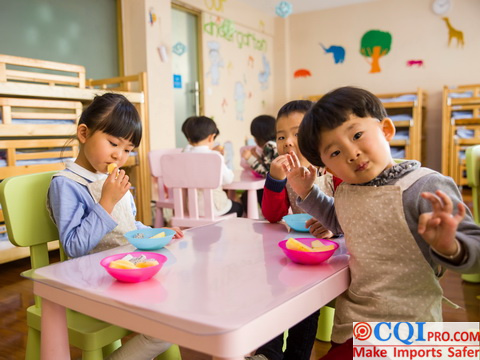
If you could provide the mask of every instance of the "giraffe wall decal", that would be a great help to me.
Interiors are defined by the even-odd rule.
[[[448,17],[442,17],[442,20],[444,20],[447,26],[449,35],[448,44],[448,46],[450,46],[452,38],[456,38],[457,42],[457,47],[460,45],[463,49],[464,41],[463,32],[454,28],[453,28]]]

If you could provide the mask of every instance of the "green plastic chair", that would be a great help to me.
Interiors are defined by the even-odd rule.
[[[57,228],[51,220],[46,207],[46,196],[52,176],[55,172],[44,172],[7,178],[0,183],[0,201],[3,211],[9,239],[14,245],[22,247],[29,247],[32,269],[40,268],[49,264],[48,248],[47,244],[59,238]],[[101,321],[71,310],[67,310],[67,316],[69,340],[70,344],[82,350],[82,360],[100,360],[107,356],[121,345],[121,339],[130,333],[130,331]],[[39,297],[35,297],[35,304],[27,309],[28,336],[25,360],[40,359],[41,302]],[[60,249],[61,258],[62,262],[66,258],[64,252]]]
[[[480,145],[477,145],[466,148],[466,158],[467,180],[468,186],[470,186],[472,190],[473,213],[473,217],[475,222],[480,225],[480,189],[479,191],[480,183]],[[480,283],[480,274],[462,274],[462,279],[466,281],[476,283]]]

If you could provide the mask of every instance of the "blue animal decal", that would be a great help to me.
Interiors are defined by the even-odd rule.
[[[333,55],[335,64],[343,63],[345,58],[345,51],[344,47],[340,46],[332,45],[330,47],[326,48],[325,47],[322,43],[319,43],[325,52],[326,53],[332,53]]]
[[[210,68],[206,75],[211,75],[211,85],[218,85],[220,80],[220,68],[224,67],[224,63],[220,53],[220,44],[215,41],[210,41],[207,43],[209,50]]]
[[[268,82],[270,74],[270,65],[265,55],[262,56],[263,66],[263,71],[262,71],[258,74],[258,78],[261,85],[261,89],[264,90],[268,89]]]

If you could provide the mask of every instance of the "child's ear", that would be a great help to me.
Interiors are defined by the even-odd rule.
[[[214,142],[216,135],[217,134],[211,134],[207,137],[208,141],[209,142]]]
[[[89,131],[87,126],[84,124],[80,124],[77,128],[77,137],[80,143],[83,144],[85,143],[88,136]]]
[[[385,137],[388,142],[392,140],[395,134],[395,126],[390,118],[384,118],[381,122],[382,128],[383,134],[384,132]]]

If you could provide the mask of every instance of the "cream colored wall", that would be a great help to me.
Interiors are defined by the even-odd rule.
[[[340,86],[351,85],[363,87],[375,93],[408,92],[420,87],[428,93],[426,126],[427,148],[425,165],[440,171],[441,151],[441,94],[443,85],[480,84],[479,62],[480,56],[480,2],[476,0],[452,0],[454,8],[447,14],[453,26],[464,33],[465,47],[457,47],[455,38],[449,48],[447,27],[442,19],[431,11],[431,0],[383,0],[290,16],[284,24],[290,37],[290,46],[287,52],[288,60],[281,60],[290,64],[287,71],[291,92],[284,98],[276,97],[276,106],[280,106],[287,100],[307,95],[321,94]],[[390,54],[380,59],[381,73],[369,74],[370,66],[359,52],[361,38],[365,32],[374,29],[391,32],[393,39]],[[347,49],[344,64],[334,64],[332,54],[325,54],[319,43],[320,41],[326,46],[339,45]],[[312,77],[293,79],[293,72],[300,68],[310,69]],[[424,67],[406,67],[406,60],[419,59],[424,60]]]
[[[239,147],[244,145],[246,136],[250,137],[249,128],[251,119],[263,113],[275,115],[274,105],[273,58],[273,42],[274,20],[235,0],[187,0],[181,4],[202,11],[202,24],[202,36],[203,85],[204,115],[214,118],[220,130],[219,141],[223,143],[228,140],[233,142],[235,153],[235,165],[237,169],[240,161]],[[149,87],[148,95],[150,120],[149,135],[152,149],[174,147],[174,110],[171,57],[179,55],[172,54],[171,29],[171,3],[165,0],[122,0],[123,17],[125,74],[147,71]],[[215,61],[210,53],[209,41],[218,44],[221,64],[216,69],[212,69]],[[231,40],[224,37],[221,24],[225,24],[225,19],[232,22],[235,32]],[[258,76],[266,69],[263,63],[264,56],[270,67],[270,77],[263,88]],[[160,44],[166,46],[169,59],[165,62],[161,61],[157,48]],[[157,16],[157,20],[152,26],[148,22],[148,13],[151,8]],[[212,75],[218,69],[218,84],[213,84]],[[239,95],[235,95],[235,86],[240,86],[244,91]],[[249,35],[250,43],[238,44],[243,35],[245,41]],[[256,49],[253,43],[253,37],[259,41]]]

